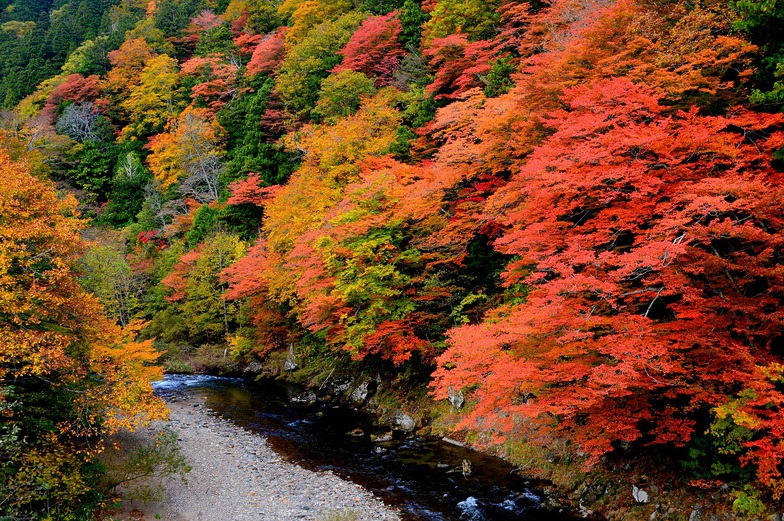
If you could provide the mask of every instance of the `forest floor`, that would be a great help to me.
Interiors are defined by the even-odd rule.
[[[315,521],[400,520],[398,514],[364,489],[329,472],[314,472],[285,461],[260,437],[212,414],[196,396],[169,401],[171,415],[166,425],[177,434],[182,454],[193,469],[183,476],[164,477],[162,496],[154,501],[124,500],[124,510],[109,517],[105,521],[151,521],[156,519],[175,521],[243,521],[247,520],[264,521],[311,520]]]

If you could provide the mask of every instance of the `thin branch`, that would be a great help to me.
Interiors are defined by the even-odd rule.
[[[645,318],[647,318],[651,310],[654,303],[655,303],[663,289],[665,289],[666,288],[663,287],[659,288],[656,294],[656,295],[649,305],[644,315]]]

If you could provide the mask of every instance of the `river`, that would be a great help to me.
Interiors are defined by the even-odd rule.
[[[298,405],[291,400],[302,392],[295,387],[272,382],[252,383],[243,380],[200,375],[167,375],[164,380],[153,384],[160,396],[185,393],[203,396],[207,406],[219,415],[246,429],[260,434],[286,459],[313,470],[329,470],[366,488],[400,510],[405,520],[450,521],[572,521],[580,518],[568,512],[549,510],[543,505],[543,496],[530,481],[519,475],[515,468],[502,460],[431,438],[395,436],[392,440],[380,442],[371,440],[371,435],[383,436],[388,430],[375,425],[371,416],[352,408],[320,402]]]

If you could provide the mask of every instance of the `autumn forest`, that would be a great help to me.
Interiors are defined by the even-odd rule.
[[[781,510],[784,481],[784,6],[779,0],[423,0],[0,0],[0,485],[0,519],[87,519],[106,499],[98,460],[107,436],[165,416],[148,383],[166,371],[235,374],[255,363],[265,375],[319,385],[330,371],[372,375],[433,434],[449,435],[509,460],[577,498],[589,484],[622,483],[602,508],[618,519],[648,519],[652,506],[631,501],[631,484],[675,480],[680,496],[669,497],[672,504],[721,492],[714,512],[740,519],[763,518]],[[297,371],[278,369],[295,357]]]

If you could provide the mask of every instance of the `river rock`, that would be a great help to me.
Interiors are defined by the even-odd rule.
[[[632,492],[633,497],[637,503],[649,503],[649,496],[647,492],[643,490],[638,488],[637,486],[633,485]],[[691,518],[690,521],[694,521]]]
[[[464,397],[462,390],[456,391],[449,385],[448,390],[449,395],[448,397],[449,401],[452,405],[457,410],[461,409],[465,402]]]
[[[379,435],[372,434],[371,433],[370,438],[372,442],[381,443],[385,442],[392,441],[393,437],[393,433],[390,431],[387,432]]]
[[[368,377],[364,377],[359,381],[359,385],[356,386],[349,397],[349,402],[355,405],[364,405],[368,398],[373,395],[378,387],[378,382]]]
[[[590,509],[583,505],[582,501],[580,501],[578,505],[580,514],[583,517],[589,517],[594,515],[595,511]]]
[[[364,404],[367,399],[369,394],[370,380],[364,380],[353,390],[350,396],[349,400],[353,403],[357,405]]]
[[[306,390],[307,391],[295,392],[291,392],[289,395],[289,401],[292,405],[309,406],[315,404],[317,400],[316,394],[312,391]]]
[[[413,418],[406,414],[402,411],[399,410],[394,413],[392,420],[395,426],[400,430],[407,433],[413,432],[415,430],[417,423]]]
[[[345,374],[334,376],[323,383],[322,388],[324,392],[334,397],[338,397],[341,396],[349,390],[353,384],[355,380],[353,376]]]
[[[465,447],[466,445],[465,443],[448,437],[442,437],[441,440],[446,443],[460,447]]]
[[[596,502],[604,495],[605,491],[605,487],[600,484],[594,484],[590,485],[586,485],[580,493],[580,501],[590,505]]]
[[[295,356],[294,349],[294,345],[295,344],[291,343],[284,366],[284,371],[294,371],[299,367],[296,361]]]
[[[253,361],[248,364],[243,370],[244,373],[257,374],[261,374],[263,370],[263,366],[261,362],[257,361]]]

